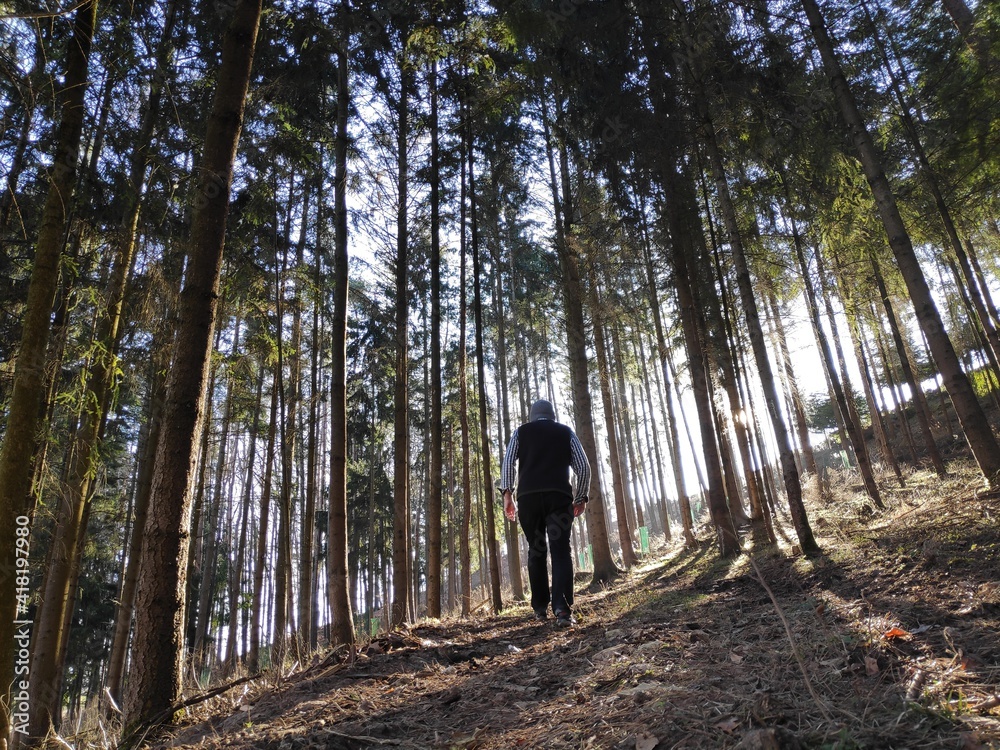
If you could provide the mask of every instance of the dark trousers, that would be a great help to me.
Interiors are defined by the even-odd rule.
[[[527,563],[531,593],[531,606],[536,611],[546,611],[551,600],[553,612],[571,614],[573,601],[573,568],[570,544],[573,518],[572,499],[565,494],[554,492],[528,494],[518,498],[518,518],[527,540],[529,548]],[[547,546],[552,558],[552,574],[551,597],[547,564]]]

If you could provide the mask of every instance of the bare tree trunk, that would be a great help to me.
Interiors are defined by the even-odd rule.
[[[569,179],[568,158],[564,143],[560,148],[560,169],[563,187],[561,200],[556,174],[548,112],[543,110],[543,123],[550,175],[550,183],[556,216],[556,242],[563,279],[563,295],[566,318],[566,329],[573,411],[576,424],[576,432],[592,469],[590,500],[586,505],[586,519],[591,538],[594,568],[592,586],[613,579],[621,573],[612,557],[601,485],[589,381],[583,308],[584,290],[581,276],[579,251],[571,242],[571,233],[573,213]]]
[[[462,468],[462,499],[459,561],[461,569],[461,616],[470,617],[472,610],[471,548],[472,498],[471,462],[468,403],[467,362],[467,340],[466,335],[467,315],[466,250],[466,225],[467,174],[463,165],[460,178],[460,220],[459,224],[460,238],[460,283],[458,361],[458,385],[460,397],[460,417]],[[467,129],[463,128],[462,154],[460,164],[465,164],[464,149],[469,147],[467,141]]]
[[[229,440],[234,384],[230,372],[226,384],[226,394],[222,412],[218,452],[214,460],[215,472],[206,527],[201,534],[205,541],[197,610],[197,622],[193,651],[197,666],[204,668],[208,666],[210,650],[208,645],[211,614],[216,587],[219,533],[219,521],[222,511],[223,480],[228,470]],[[239,351],[239,335],[240,321],[236,320],[233,351]],[[209,456],[203,454],[202,463],[209,463]],[[209,424],[205,433],[212,432]]]
[[[906,483],[896,456],[889,441],[888,429],[875,390],[875,384],[868,358],[864,349],[863,334],[858,319],[857,308],[852,312],[847,312],[849,331],[856,359],[861,369],[863,387],[870,414],[871,422],[881,451],[885,460],[889,465],[901,487],[905,487]],[[905,420],[905,413],[901,412],[902,425],[909,442],[912,462],[916,462],[916,455]]]
[[[654,450],[654,458],[660,496],[659,502],[661,510],[663,531],[665,538],[668,542],[672,538],[667,501],[668,495],[665,465],[660,440],[660,434],[655,415],[656,411],[653,398],[652,385],[648,367],[642,367],[643,382],[645,399],[647,406],[644,412],[648,417],[648,430],[647,443],[651,444]],[[640,362],[647,362],[646,352],[641,333],[636,331],[634,335]]]
[[[136,599],[136,635],[132,646],[133,668],[125,708],[126,722],[132,727],[149,721],[176,703],[182,688],[181,651],[185,583],[184,570],[188,549],[185,521],[189,507],[195,448],[208,372],[219,285],[232,173],[242,122],[261,9],[260,0],[240,0],[225,36],[217,87],[205,137],[204,157],[197,182],[186,282],[182,293],[173,367],[169,373],[163,426],[156,464]]]
[[[236,644],[238,633],[238,615],[241,610],[240,601],[242,591],[243,573],[247,542],[248,530],[253,498],[254,475],[259,423],[257,417],[261,410],[263,394],[264,371],[262,367],[256,379],[258,379],[254,410],[251,415],[245,484],[241,506],[241,518],[240,533],[235,561],[229,572],[229,615],[228,632],[224,662],[226,675],[236,671],[238,660]]]
[[[835,95],[870,184],[892,250],[915,309],[916,315],[956,411],[973,454],[987,482],[992,486],[1000,482],[1000,447],[971,385],[961,366],[921,269],[873,140],[859,112],[849,85],[837,59],[833,44],[816,0],[801,0]]]
[[[271,400],[267,443],[265,453],[265,466],[261,492],[257,546],[254,564],[251,611],[250,642],[247,659],[248,670],[252,673],[258,672],[260,665],[260,640],[262,628],[262,610],[265,566],[267,561],[267,545],[273,476],[274,454],[277,433],[278,405],[278,380],[276,372],[271,387]],[[270,620],[264,620],[266,632],[271,632]],[[274,662],[269,657],[269,665]]]
[[[500,416],[497,422],[497,433],[501,450],[510,442],[510,419],[506,332],[507,320],[505,312],[502,278],[504,266],[498,251],[494,256],[495,272],[492,301],[498,330],[497,343],[497,372],[496,387],[498,408]],[[511,583],[512,595],[515,601],[521,601],[525,598],[521,570],[518,531],[516,525],[503,522],[503,527],[508,558],[508,573]]]
[[[593,324],[597,371],[597,379],[600,385],[612,478],[612,485],[616,512],[619,542],[622,552],[622,563],[627,570],[633,567],[638,563],[632,537],[632,530],[627,511],[622,467],[623,465],[615,422],[616,411],[611,390],[611,382],[601,305],[595,283],[592,279],[590,291],[591,313]]]
[[[772,291],[768,295],[772,313],[772,319],[783,366],[786,373],[799,441],[800,447],[806,472],[817,475],[818,471],[814,452],[810,441],[808,425],[800,389],[798,385],[792,364],[777,298]]]
[[[806,299],[814,333],[829,377],[830,383],[846,427],[854,451],[867,493],[877,507],[884,508],[872,470],[865,441],[858,426],[849,416],[847,398],[833,362],[833,358],[827,337],[821,326],[820,313],[806,260],[796,222],[791,219],[793,241],[805,291]]]
[[[947,476],[946,468],[931,431],[931,417],[926,398],[920,385],[915,376],[900,330],[899,323],[893,308],[879,265],[873,256],[869,256],[876,284],[900,363],[904,380],[909,388],[916,406],[918,421],[926,449],[938,476],[942,478]]]
[[[331,642],[336,643],[354,643],[355,635],[352,607],[348,583],[347,416],[346,361],[349,259],[347,208],[346,203],[349,94],[347,34],[338,55],[338,88],[335,163],[335,210],[336,240],[334,258],[334,305],[331,329],[332,368],[331,383],[331,471],[328,542],[328,596],[333,619],[331,626]]]
[[[393,495],[394,499],[393,530],[393,590],[391,616],[391,628],[401,626],[407,615],[409,585],[407,572],[409,555],[408,534],[409,502],[408,389],[408,307],[409,301],[408,278],[408,246],[407,201],[408,161],[407,157],[409,104],[409,74],[401,69],[400,95],[397,110],[397,161],[398,165],[397,188],[398,195],[395,276],[396,285],[395,316],[395,351]]]
[[[21,621],[27,609],[25,586],[18,574],[17,558],[26,548],[29,525],[27,512],[39,414],[45,391],[45,357],[50,331],[50,317],[58,283],[61,254],[73,200],[85,108],[89,58],[97,11],[97,0],[84,0],[75,14],[73,36],[67,45],[65,83],[61,92],[60,122],[55,134],[56,144],[48,191],[41,217],[16,363],[3,444],[0,450],[0,587],[0,642],[6,644],[0,651],[0,740],[7,740],[11,726],[11,713],[30,711],[29,744],[38,742],[48,728],[49,713],[57,704],[52,667],[32,667],[29,689],[21,690],[23,680],[14,681],[14,649],[15,621]],[[30,701],[11,704],[10,697],[30,694]],[[18,633],[28,625],[18,625]]]
[[[148,507],[154,458],[161,427],[164,387],[164,377],[158,373],[164,373],[169,364],[163,357],[156,357],[157,348],[162,352],[168,352],[167,346],[158,346],[154,343],[152,360],[155,364],[159,360],[160,367],[150,367],[150,401],[147,421],[139,441],[141,448],[135,489],[134,516],[128,547],[127,558],[115,619],[114,633],[108,662],[105,686],[113,702],[118,705],[121,699],[121,690],[133,614],[133,605],[138,573],[138,565]]]
[[[483,273],[480,257],[474,160],[475,149],[474,140],[470,131],[468,146],[469,191],[470,203],[470,225],[473,265],[474,301],[474,311],[476,330],[476,353],[479,400],[479,417],[483,482],[482,489],[485,514],[485,540],[487,547],[493,609],[498,614],[503,608],[501,589],[499,557],[499,547],[497,542],[495,513],[496,501],[491,470],[491,451],[489,443],[487,387],[485,372],[485,364],[482,279]]]
[[[438,111],[438,80],[437,61],[431,64],[429,85],[430,91],[430,119],[429,126],[431,141],[430,187],[431,279],[431,355],[430,396],[431,403],[430,428],[429,492],[428,496],[427,612],[428,617],[437,618],[441,616],[442,528],[442,471],[443,457],[442,434],[441,309],[440,193],[440,157]]]
[[[801,484],[785,419],[780,407],[780,402],[761,324],[756,298],[740,230],[713,124],[707,109],[705,97],[698,97],[702,111],[703,126],[706,131],[706,144],[709,154],[718,198],[735,266],[737,284],[757,371],[764,394],[764,398],[777,443],[780,463],[791,516],[803,553],[809,556],[817,555],[820,550],[811,530],[803,502]]]

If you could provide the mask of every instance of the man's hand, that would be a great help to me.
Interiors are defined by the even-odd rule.
[[[580,516],[584,511],[586,507],[586,501],[581,500],[574,502],[573,507],[573,512],[574,518]]]
[[[514,503],[512,494],[509,489],[503,492],[504,508],[504,513],[507,519],[512,522],[515,522],[516,518],[516,508]]]

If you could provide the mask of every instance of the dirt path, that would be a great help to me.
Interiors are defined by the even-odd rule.
[[[786,551],[758,554],[755,559],[778,607],[745,556],[720,562],[713,547],[669,548],[614,586],[597,594],[580,591],[577,628],[565,631],[529,619],[524,604],[497,617],[435,623],[377,639],[352,657],[343,650],[277,684],[244,686],[201,706],[159,746],[198,748],[481,748],[845,748],[1000,748],[1000,499],[961,488],[936,486],[933,492],[913,491],[884,516],[872,517],[854,500],[812,510],[815,530],[825,553],[818,561],[788,555]]]

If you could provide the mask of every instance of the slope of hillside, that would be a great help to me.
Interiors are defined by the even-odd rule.
[[[678,748],[1000,748],[1000,495],[978,492],[959,477],[946,484],[917,475],[908,490],[895,493],[892,509],[880,515],[844,490],[832,505],[811,507],[813,525],[825,554],[815,561],[789,554],[792,540],[785,536],[776,550],[723,562],[708,541],[695,549],[669,547],[608,589],[594,593],[580,589],[577,627],[565,631],[531,620],[524,604],[497,616],[428,623],[376,639],[352,652],[343,649],[317,657],[312,665],[286,678],[245,684],[191,709],[182,725],[148,743],[159,747],[304,749],[311,748],[624,748],[643,750]]]

